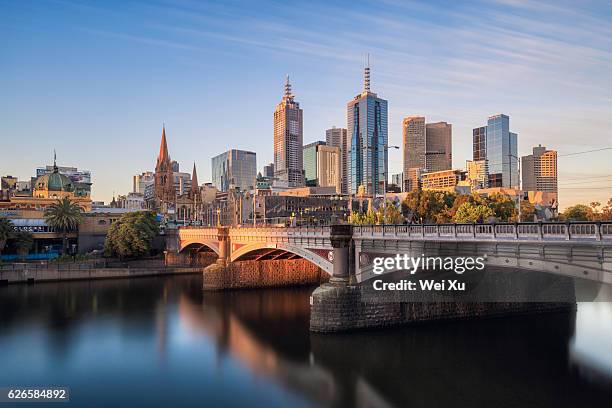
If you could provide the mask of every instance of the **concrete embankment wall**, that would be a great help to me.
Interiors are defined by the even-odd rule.
[[[309,285],[320,284],[329,280],[329,275],[320,268],[305,259],[295,259],[291,260],[255,260],[231,262],[225,265],[215,264],[205,268],[203,275],[203,286],[205,290],[241,289]]]
[[[64,269],[51,267],[47,269],[39,268],[12,270],[0,270],[0,283],[6,284],[11,283],[16,283],[52,281],[82,280],[93,279],[126,278],[192,273],[201,273],[202,268],[184,267],[165,267],[131,268],[98,268],[76,269]]]

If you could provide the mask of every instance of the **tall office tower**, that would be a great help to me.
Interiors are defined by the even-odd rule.
[[[348,192],[355,195],[363,185],[363,192],[369,196],[375,196],[384,193],[388,176],[388,105],[386,100],[380,98],[370,91],[370,70],[368,65],[364,71],[364,90],[347,104],[347,136],[349,140],[348,169]]]
[[[303,111],[299,108],[299,103],[294,100],[294,96],[291,91],[291,86],[287,75],[284,95],[281,101],[276,107],[274,114],[274,175],[279,181],[284,182],[290,187],[299,187],[304,185],[303,166]]]
[[[211,159],[212,169],[212,177],[213,185],[223,192],[227,192],[231,189],[238,188],[242,191],[248,190],[252,188],[256,185],[257,169],[256,171],[256,153],[248,151],[233,149],[230,150],[214,157]]]
[[[329,146],[337,147],[340,149],[341,159],[340,157],[341,165],[341,194],[348,194],[348,144],[347,129],[341,128],[336,128],[335,126],[326,130],[326,144]]]
[[[522,166],[521,165],[522,188],[525,191],[536,191],[558,193],[557,163],[557,152],[553,150],[546,150],[546,147],[539,145],[533,148],[533,155],[523,156],[521,160]]]
[[[401,189],[403,189],[403,183],[404,177],[403,173],[396,173],[398,174],[393,174],[391,178],[391,183],[395,185]]]
[[[304,174],[305,182],[306,186],[317,186],[317,157],[318,147],[326,143],[322,141],[317,141],[306,145],[303,148],[303,158]]]
[[[329,146],[322,144],[317,146],[317,164],[316,168],[317,172],[317,186],[322,187],[335,187],[337,195],[341,193],[341,157],[340,148],[335,146]]]
[[[263,167],[263,177],[272,178],[274,177],[274,164],[272,163],[269,164]]]
[[[426,123],[425,142],[426,167],[427,172],[434,172],[452,169],[452,125],[446,122],[439,122],[435,123]]]
[[[488,118],[487,126],[473,129],[473,160],[487,160],[489,173],[488,178],[488,187],[518,188],[520,183],[518,177],[517,134],[509,131],[509,116],[502,114],[498,114]]]
[[[403,168],[404,180],[403,191],[408,192],[413,191],[418,189],[418,174],[426,169],[426,133],[425,118],[421,116],[412,116],[403,119]]]

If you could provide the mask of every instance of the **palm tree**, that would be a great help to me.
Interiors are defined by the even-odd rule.
[[[45,211],[44,216],[47,224],[56,230],[62,233],[63,247],[63,255],[67,252],[68,243],[67,236],[69,232],[76,231],[83,217],[82,213],[82,209],[79,205],[72,201],[67,196],[48,206]]]
[[[6,218],[2,217],[0,217],[0,255],[4,248],[5,244],[12,234],[14,230],[13,231],[13,226],[10,220]]]

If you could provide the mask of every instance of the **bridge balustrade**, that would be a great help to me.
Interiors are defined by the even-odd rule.
[[[463,225],[459,224],[461,225],[456,225],[457,236],[473,236],[474,234],[474,225]]]
[[[518,224],[517,227],[517,235],[519,239],[524,238],[531,238],[531,239],[540,237],[540,232],[539,225],[537,224]]]
[[[476,224],[478,225],[474,225],[476,238],[477,237],[493,237],[493,228],[494,226],[490,224]]]
[[[582,224],[570,224],[570,235],[572,239],[589,238],[597,238],[597,224],[584,223]]]
[[[505,238],[515,238],[517,233],[516,226],[517,225],[511,224],[497,224],[493,227],[495,228],[495,233],[496,237]]]
[[[542,234],[544,238],[557,239],[566,239],[567,235],[567,228],[565,224],[542,224]]]
[[[439,227],[438,225],[439,235],[442,236],[448,236],[452,237],[455,236],[455,229],[453,225],[440,225]]]
[[[600,226],[600,228],[601,234],[603,238],[612,238],[612,223],[602,223]]]

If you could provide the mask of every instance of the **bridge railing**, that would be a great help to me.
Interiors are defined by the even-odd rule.
[[[573,240],[612,240],[612,222],[572,222],[568,223],[509,223],[487,224],[463,224],[403,225],[354,225],[354,236],[359,237],[410,237],[424,239],[456,239],[460,240],[471,239],[480,240],[484,239],[499,240]]]

